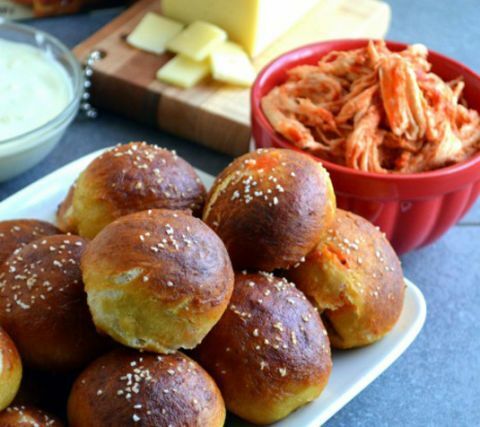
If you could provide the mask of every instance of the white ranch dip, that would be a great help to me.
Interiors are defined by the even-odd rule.
[[[61,65],[46,53],[39,49],[26,44],[0,40],[0,142],[25,133],[41,126],[60,114],[71,100],[73,96],[73,92],[69,77]]]

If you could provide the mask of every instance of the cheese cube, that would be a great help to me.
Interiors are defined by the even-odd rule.
[[[131,32],[127,38],[127,42],[131,45],[142,50],[158,54],[161,54],[165,52],[165,46],[168,41],[182,31],[183,25],[180,23],[151,12],[148,12],[142,19],[135,29]]]
[[[252,64],[242,47],[237,44],[227,41],[215,48],[211,55],[211,62],[213,79],[225,82],[245,86],[250,86],[254,80],[256,74]]]
[[[254,56],[258,54],[285,32],[321,0],[162,0],[162,11],[167,16],[185,23],[189,23],[199,20],[208,21],[226,30],[231,40],[240,44],[246,50],[249,55]]]
[[[179,86],[185,88],[189,88],[195,85],[210,73],[210,65],[208,60],[196,61],[182,55],[177,55],[161,68],[157,72],[157,78],[161,81]]]
[[[207,22],[197,21],[188,26],[188,27],[167,43],[167,48],[172,51],[183,55],[197,61],[201,61],[207,58],[215,47],[227,39],[227,35],[225,31],[218,27]]]

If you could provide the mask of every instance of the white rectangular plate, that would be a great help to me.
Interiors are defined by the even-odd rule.
[[[414,340],[423,326],[426,315],[426,303],[421,291],[411,282],[405,278],[407,287],[405,297],[404,309],[398,322],[392,331],[382,340],[368,347],[346,351],[334,351],[333,356],[333,370],[327,387],[318,399],[293,413],[285,419],[275,424],[276,427],[317,427],[325,422],[372,382],[400,356]],[[34,218],[54,222],[56,208],[65,196],[70,186],[80,173],[102,150],[86,156],[63,167],[32,184],[0,203],[0,220],[20,218]],[[227,425],[232,427],[249,426],[250,424],[230,416]],[[201,171],[196,171],[208,188],[215,178]]]

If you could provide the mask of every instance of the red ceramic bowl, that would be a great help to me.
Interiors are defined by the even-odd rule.
[[[410,174],[382,174],[359,171],[313,157],[323,164],[330,173],[337,197],[338,207],[357,213],[380,227],[385,233],[398,253],[402,254],[435,241],[462,217],[474,203],[480,192],[480,153],[464,162],[430,172]],[[265,67],[258,76],[252,88],[251,97],[252,133],[257,148],[278,147],[300,150],[279,134],[275,132],[263,113],[260,104],[260,99],[275,86],[286,80],[286,70],[301,64],[314,64],[323,56],[333,50],[349,50],[365,46],[369,40],[358,40],[327,41],[305,46],[282,55]],[[432,64],[432,70],[447,81],[463,75],[466,85],[464,94],[470,108],[474,108],[480,111],[480,76],[466,66],[430,50],[429,60]],[[387,46],[392,50],[403,50],[407,45],[400,43],[387,41]]]

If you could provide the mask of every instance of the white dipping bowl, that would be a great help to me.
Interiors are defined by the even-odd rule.
[[[22,43],[38,48],[48,53],[64,70],[70,81],[72,92],[72,98],[61,113],[46,123],[30,131],[8,139],[0,141],[0,182],[7,180],[26,171],[44,159],[59,142],[68,126],[77,114],[84,87],[84,80],[81,66],[71,51],[62,43],[51,35],[34,28],[6,21],[0,19],[0,39]]]

